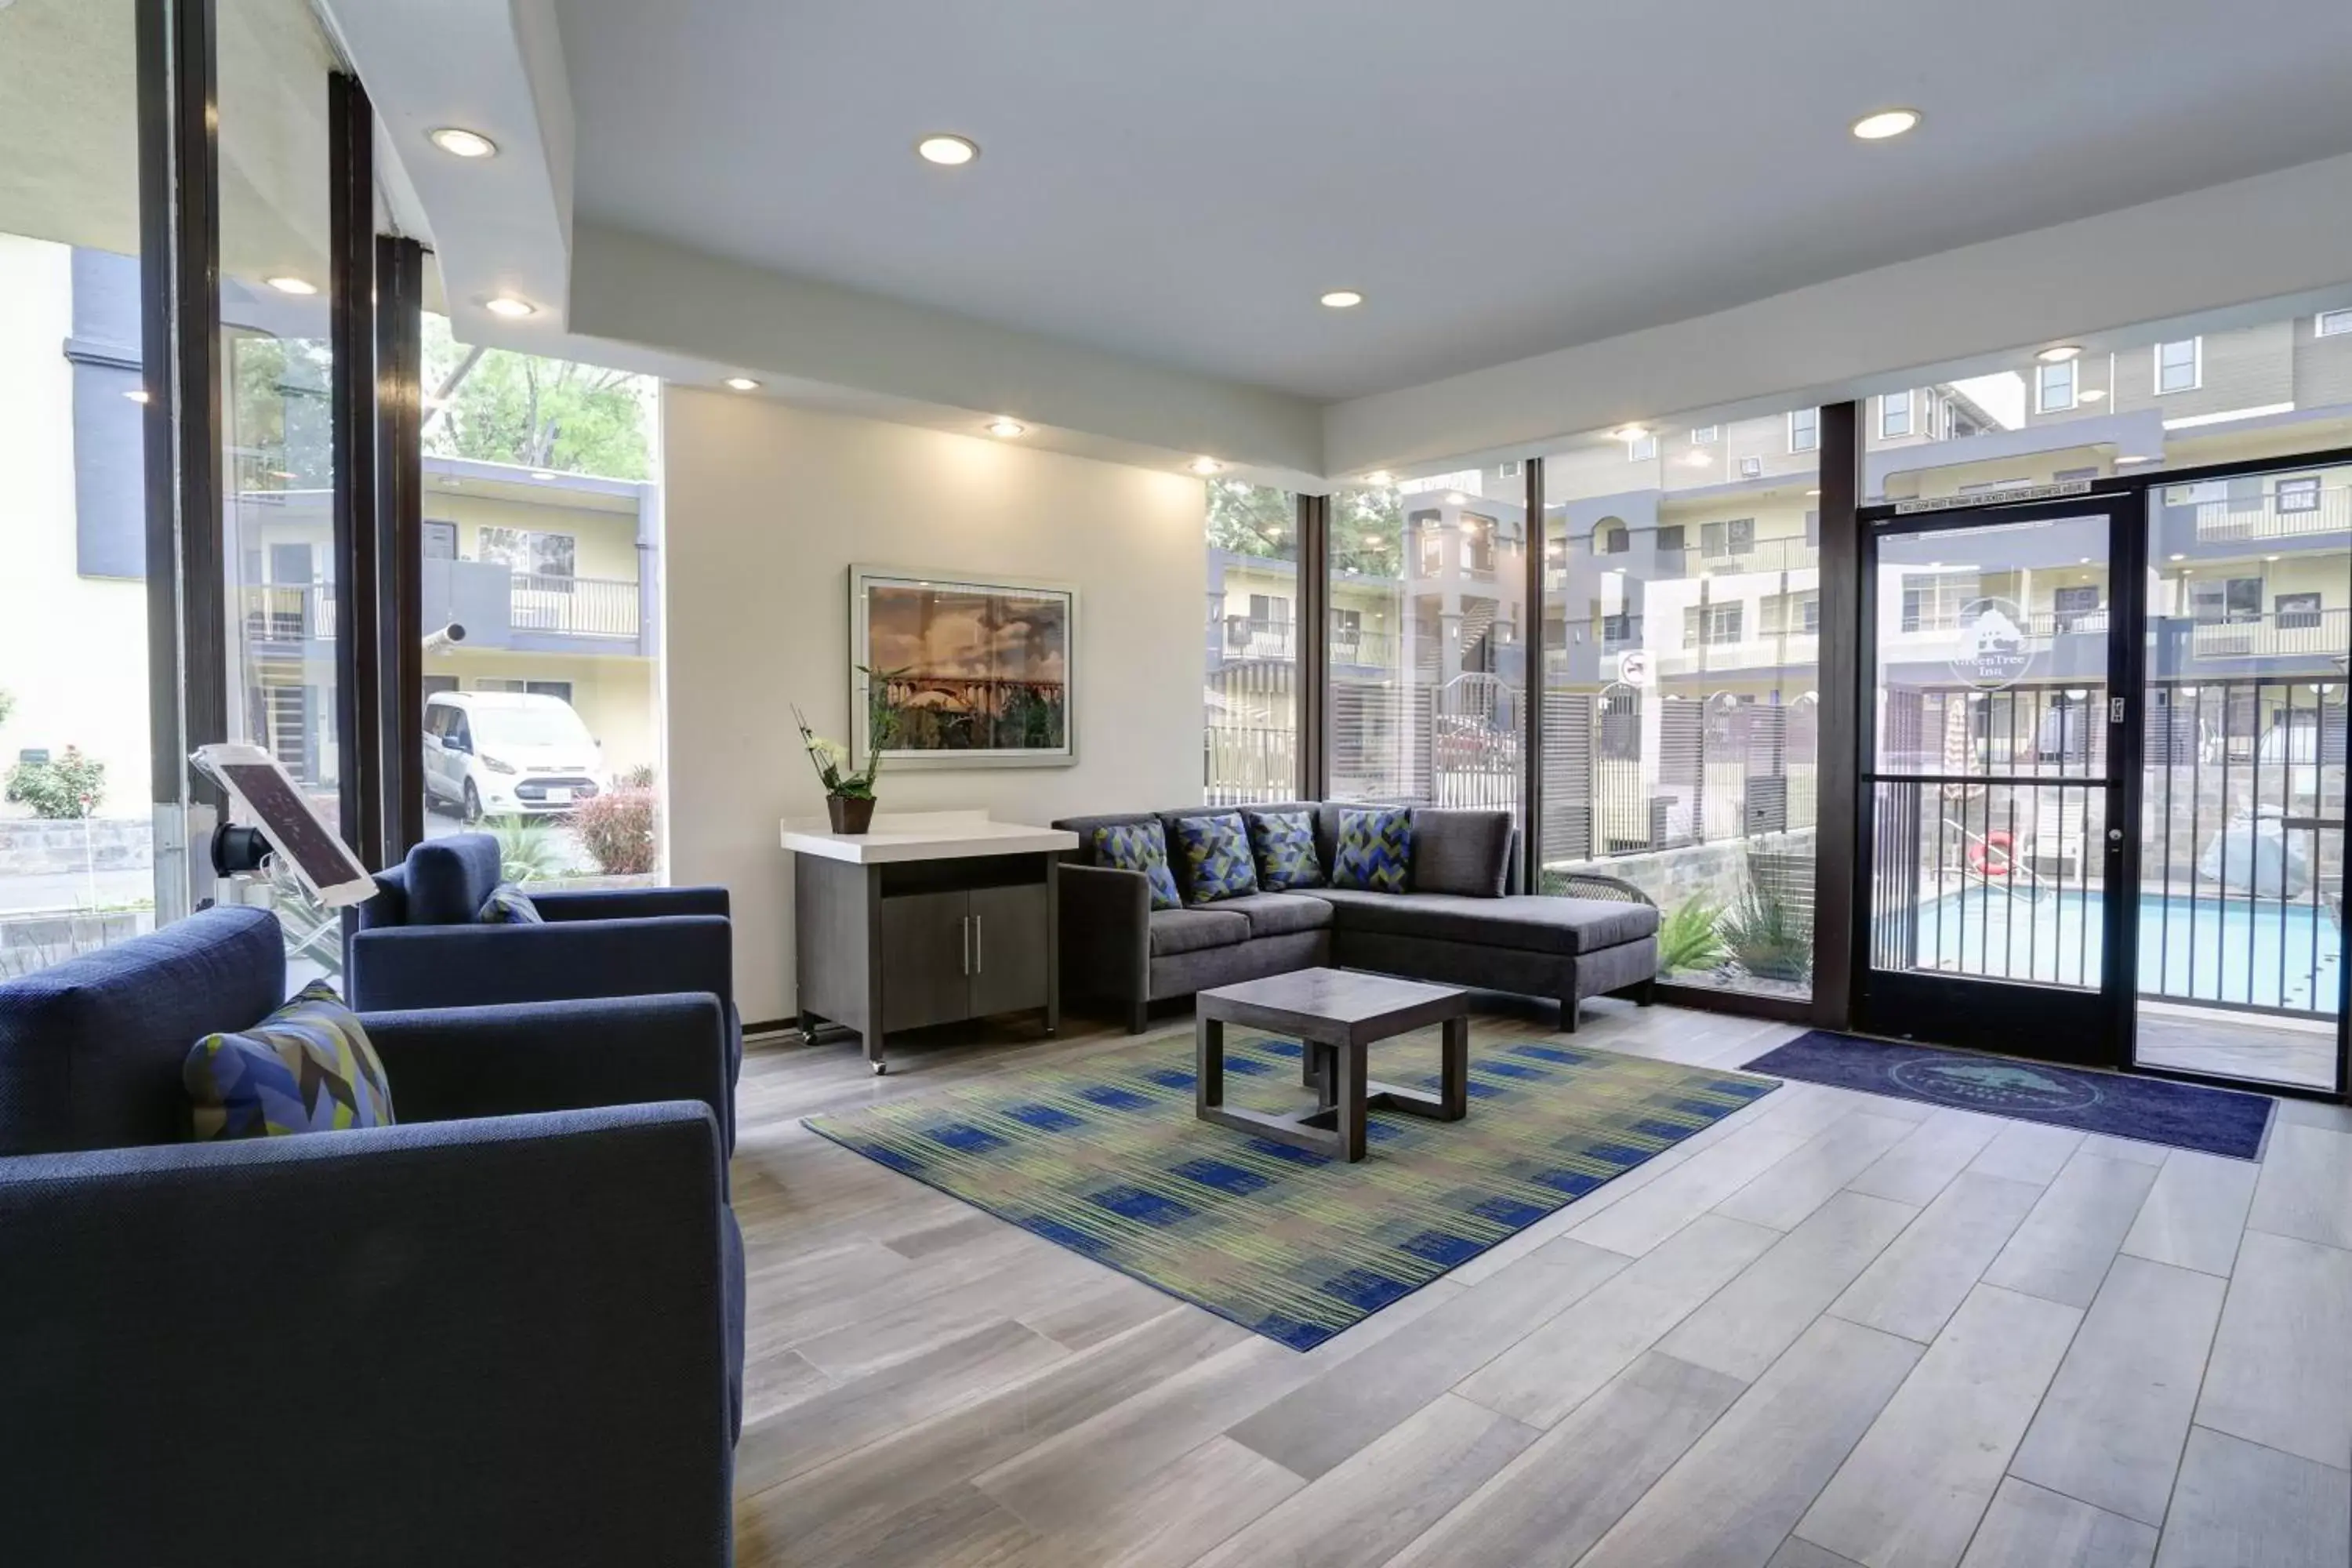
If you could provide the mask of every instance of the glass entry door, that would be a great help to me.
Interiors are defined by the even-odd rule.
[[[2077,1064],[2116,1065],[2123,1059],[2121,984],[2132,933],[2118,928],[2126,875],[2124,792],[2132,648],[2110,599],[2122,535],[2107,502],[2074,500],[2046,507],[1941,512],[1881,523],[1864,540],[1864,758],[1861,793],[1860,916],[1866,922],[1855,1012],[1864,1030]]]

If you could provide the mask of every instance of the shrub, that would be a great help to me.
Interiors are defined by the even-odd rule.
[[[8,772],[5,786],[6,800],[29,805],[38,818],[56,820],[77,820],[94,815],[105,795],[106,763],[87,756],[69,744],[60,756],[47,762],[20,762]]]
[[[482,826],[496,837],[501,859],[500,875],[505,881],[521,884],[561,877],[569,869],[568,858],[551,823],[520,816],[487,819]]]
[[[1742,969],[1755,978],[1801,983],[1810,976],[1811,966],[1811,934],[1809,921],[1778,894],[1750,883],[1739,902],[1722,918],[1720,929],[1723,942]]]
[[[1727,952],[1717,926],[1723,910],[1705,898],[1694,896],[1663,917],[1658,935],[1661,972],[1669,973],[1709,969],[1722,962]]]
[[[631,783],[583,803],[572,812],[572,825],[586,850],[603,873],[609,875],[647,874],[655,870],[657,798],[654,790]]]

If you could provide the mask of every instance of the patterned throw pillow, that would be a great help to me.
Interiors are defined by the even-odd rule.
[[[1402,894],[1409,889],[1412,836],[1411,809],[1404,806],[1369,808],[1342,807],[1331,884],[1336,888]]]
[[[395,1118],[383,1068],[358,1020],[326,982],[315,982],[249,1031],[206,1036],[194,1046],[183,1066],[184,1083],[191,1100],[194,1135],[199,1141],[253,1138],[391,1125]]]
[[[1168,861],[1164,834],[1160,823],[1155,822],[1099,826],[1094,831],[1094,850],[1097,863],[1110,868],[1144,873],[1150,887],[1150,908],[1154,910],[1181,909],[1181,901]]]
[[[1267,891],[1325,886],[1327,878],[1316,840],[1312,814],[1304,812],[1252,813],[1246,819],[1257,863],[1259,885]]]
[[[480,923],[535,924],[546,922],[532,901],[515,883],[508,882],[497,886],[482,907],[478,918]]]
[[[1190,886],[1189,901],[1196,906],[1259,890],[1246,829],[1238,813],[1223,813],[1209,816],[1181,817],[1177,820],[1178,834],[1188,866]]]

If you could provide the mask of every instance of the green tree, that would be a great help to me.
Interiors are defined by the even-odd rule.
[[[239,491],[327,488],[332,476],[331,347],[321,340],[281,338],[246,329],[231,329],[226,349],[231,393],[227,440],[239,466],[231,481]]]
[[[1296,499],[1290,492],[1234,479],[1211,479],[1205,481],[1208,505],[1208,540],[1212,547],[1243,554],[1296,560]]]
[[[454,342],[446,318],[427,316],[424,341],[425,388],[429,400],[423,444],[429,454],[628,479],[646,479],[651,466],[649,406],[654,384],[635,374],[501,350],[466,347]]]
[[[1329,552],[1335,570],[1384,577],[1401,577],[1403,562],[1403,519],[1402,502],[1394,489],[1381,487],[1340,490],[1332,497]]]

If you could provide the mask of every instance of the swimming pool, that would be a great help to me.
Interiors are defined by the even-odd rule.
[[[2138,967],[2140,994],[2334,1016],[2338,1009],[2341,935],[2333,913],[2302,901],[2225,900],[2144,892],[2139,901]],[[1942,973],[2096,985],[2104,950],[2104,899],[2098,890],[2044,891],[2038,899],[1995,884],[1920,900],[1917,913],[1916,966]]]

